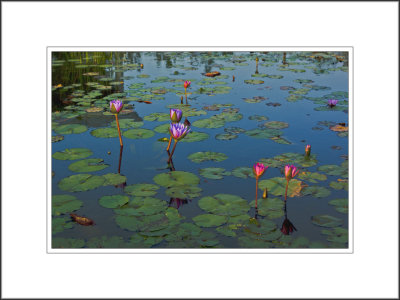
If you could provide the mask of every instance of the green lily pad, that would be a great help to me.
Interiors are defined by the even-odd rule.
[[[348,169],[347,165],[342,163],[339,167],[339,165],[323,165],[319,167],[318,166],[318,171],[326,173],[327,175],[338,176],[345,178],[348,178]]]
[[[278,198],[267,198],[265,199],[258,199],[258,214],[261,216],[265,216],[269,218],[270,219],[278,218],[284,216],[284,201]],[[255,207],[255,200],[254,200],[250,203],[251,207]]]
[[[128,244],[130,248],[149,248],[160,243],[164,240],[164,238],[160,236],[144,236],[140,234],[134,234],[130,239]]]
[[[309,187],[305,187],[302,192],[303,195],[311,195],[312,197],[321,198],[329,196],[331,194],[330,190],[324,187],[314,186],[307,186]]]
[[[52,248],[70,248],[68,249],[75,248],[83,248],[85,245],[85,241],[82,239],[66,238],[62,238],[58,237],[52,239]]]
[[[255,178],[253,171],[253,169],[249,167],[238,167],[232,170],[232,175],[236,177],[246,179],[249,177]]]
[[[152,113],[149,115],[144,117],[143,119],[147,121],[161,121],[159,122],[165,121],[169,121],[170,119],[170,115],[166,113]]]
[[[165,123],[167,124],[163,124],[156,127],[154,129],[155,132],[166,134],[169,134],[170,123]]]
[[[126,204],[119,208],[114,208],[114,212],[119,215],[130,216],[137,216],[154,215],[165,211],[167,204],[165,201],[160,200],[156,198],[148,197],[135,197]]]
[[[141,74],[136,76],[139,78],[148,78],[151,76],[147,74]]]
[[[330,182],[329,186],[333,188],[334,189],[339,190],[343,189],[347,191],[348,191],[348,182],[346,181],[333,181],[331,182]]]
[[[123,183],[126,182],[127,178],[124,176],[117,173],[109,173],[102,176],[104,179],[105,180],[103,184],[104,186],[111,185],[115,186]]]
[[[299,165],[303,167],[309,167],[313,166],[317,164],[317,160],[315,155],[313,154],[312,154],[308,157],[307,158],[304,154],[296,153],[283,153],[285,154],[278,155],[274,157],[274,159],[280,161],[285,164],[292,164]]]
[[[107,208],[118,208],[124,205],[129,202],[129,198],[128,196],[120,195],[114,195],[110,196],[104,196],[99,199],[99,204],[104,207]]]
[[[123,134],[124,137],[132,139],[145,139],[153,137],[155,133],[151,130],[147,129],[132,129],[125,131]]]
[[[88,130],[87,126],[78,124],[64,124],[66,125],[61,125],[54,128],[52,129],[58,134],[79,134],[84,132]]]
[[[325,229],[321,230],[321,233],[325,235],[327,235],[327,240],[333,243],[342,244],[344,244],[343,247],[348,243],[348,230],[344,228],[338,227],[334,227],[336,228],[329,229]]]
[[[73,163],[68,166],[68,169],[73,172],[93,172],[105,169],[106,168],[110,166],[108,164],[104,164],[104,160],[102,159],[93,158],[91,159],[86,159],[78,161]]]
[[[340,199],[336,199],[329,201],[329,204],[335,206],[336,211],[340,212],[341,213],[347,214],[348,212],[348,199],[346,198],[342,198]]]
[[[174,186],[167,189],[165,194],[172,198],[188,199],[192,199],[200,196],[201,194],[202,189],[196,186],[190,185],[177,185],[179,186]]]
[[[285,99],[289,102],[295,102],[304,98],[303,97],[302,95],[297,95],[293,94],[289,96]]]
[[[230,140],[235,139],[239,136],[238,135],[229,133],[220,133],[222,134],[217,134],[215,137],[215,139],[220,140]]]
[[[298,174],[298,178],[303,180],[313,182],[311,183],[316,183],[319,181],[323,181],[327,180],[327,176],[326,175],[315,172],[311,172],[305,171],[307,172],[301,172]]]
[[[333,107],[329,107],[328,105],[323,105],[325,106],[322,106],[314,108],[314,110],[319,111],[339,111],[348,112],[348,106],[337,105]]]
[[[197,152],[192,154],[188,156],[188,159],[192,161],[192,162],[199,163],[207,161],[217,161],[217,162],[225,160],[229,157],[223,153],[214,152],[208,151],[205,152]]]
[[[288,123],[279,121],[270,121],[265,123],[264,122],[263,126],[271,129],[280,129],[287,128],[289,126]]]
[[[268,189],[268,193],[277,196],[284,196],[285,194],[286,184],[287,180],[283,177],[275,177],[273,178],[259,181],[258,187],[262,190]],[[303,187],[303,185],[301,181],[295,179],[291,179],[289,182],[288,190],[287,192],[287,196],[290,197],[300,196],[300,193]]]
[[[119,136],[118,131],[116,128],[99,128],[90,132],[91,135],[98,138],[115,138]]]
[[[159,174],[154,177],[153,180],[159,185],[166,187],[170,187],[188,185],[197,185],[200,181],[199,177],[192,173],[181,171],[171,171],[171,172]]]
[[[233,230],[238,229],[233,225],[225,225],[227,226],[222,226],[217,228],[216,231],[217,231],[222,234],[229,237],[235,237],[236,235],[235,231]]]
[[[268,75],[268,73],[266,77],[270,78],[271,79],[281,79],[284,77],[281,75]]]
[[[256,99],[252,98],[244,98],[244,101],[247,103],[259,103],[263,100],[261,100],[257,98]]]
[[[121,119],[120,118],[119,123],[121,129],[132,128],[138,128],[142,126],[143,126],[144,123],[141,121],[136,121],[132,119]],[[111,127],[112,127],[116,128],[117,126],[116,120],[115,119],[112,123],[111,121]]]
[[[198,205],[204,210],[210,213],[219,215],[230,216],[235,216],[244,214],[249,211],[250,207],[246,200],[236,195],[224,194],[217,194],[213,196],[202,197],[198,202]]]
[[[75,192],[85,191],[94,189],[100,187],[105,181],[105,180],[103,176],[99,176],[87,174],[79,174],[77,175],[73,175],[63,179],[58,183],[59,188],[64,191]]]
[[[275,129],[266,128],[264,129],[254,129],[246,131],[245,134],[251,137],[261,139],[270,139],[270,138],[279,136],[283,134],[283,132],[279,130]]]
[[[192,123],[193,126],[201,128],[219,128],[224,126],[225,125],[225,121],[220,119],[210,118],[206,118],[208,119],[204,119],[198,120]]]
[[[272,221],[268,219],[250,219],[247,224],[243,227],[245,233],[247,237],[257,240],[268,241],[273,241],[279,239],[282,235],[281,231],[278,229],[276,224]]]
[[[197,132],[191,131],[185,136],[186,137],[179,142],[196,142],[205,140],[209,138],[209,136],[207,133],[201,132]]]
[[[262,78],[267,77],[267,74],[257,73],[259,74],[254,74],[250,75],[253,77],[261,77]]]
[[[86,245],[87,248],[106,248],[104,249],[112,248],[116,249],[125,248],[129,247],[129,244],[126,243],[121,236],[113,236],[109,237],[107,236],[104,236],[100,237],[94,237],[90,239],[89,240]]]
[[[284,138],[280,137],[272,137],[269,139],[277,143],[282,144],[291,144],[291,142]]]
[[[238,127],[226,127],[225,129],[224,127],[224,131],[229,134],[237,134],[244,133],[246,130],[242,128]]]
[[[64,136],[60,135],[56,135],[58,136],[52,136],[51,139],[52,143],[56,142],[60,142],[60,141],[64,140]]]
[[[263,165],[267,165],[270,168],[279,168],[283,167],[285,163],[273,158],[262,158],[258,160],[260,161],[258,162],[265,164]]]
[[[129,185],[124,188],[124,192],[134,196],[152,196],[156,194],[159,188],[159,186],[152,184],[132,184],[134,185]]]
[[[227,222],[227,218],[226,216],[222,216],[211,214],[203,214],[194,217],[193,220],[197,226],[204,227],[216,227],[221,225]]]
[[[52,234],[55,234],[64,231],[65,229],[69,229],[73,228],[74,224],[69,216],[65,216],[65,217],[54,218],[53,216],[52,221]]]
[[[52,214],[54,215],[58,215],[72,212],[78,210],[83,204],[83,202],[77,199],[75,196],[71,195],[53,195],[52,198]]]
[[[257,115],[253,115],[248,118],[249,120],[264,121],[268,120],[269,118],[265,116]]]
[[[62,151],[56,152],[51,156],[55,159],[62,160],[73,160],[85,158],[92,155],[93,153],[92,151],[86,148],[71,148],[69,149],[65,149]]]
[[[199,170],[199,174],[203,177],[210,179],[223,179],[223,176],[226,176],[232,174],[223,168],[219,168],[211,167],[210,168],[206,168],[202,169]]]
[[[207,94],[211,95],[216,94],[228,94],[232,88],[233,87],[227,86],[215,86],[207,88],[203,87],[202,87],[194,92],[197,94]]]
[[[308,83],[312,83],[315,81],[308,79],[297,79],[293,81],[299,83],[301,84]]]
[[[255,85],[258,84],[262,84],[265,82],[261,80],[257,80],[253,79],[254,80],[245,80],[243,81],[247,84],[251,84]]]
[[[313,224],[318,226],[325,227],[334,227],[341,226],[343,222],[342,221],[341,219],[328,215],[316,215],[311,218]]]

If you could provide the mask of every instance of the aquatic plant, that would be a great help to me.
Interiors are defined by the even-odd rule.
[[[264,173],[267,169],[269,167],[261,163],[255,163],[257,164],[253,165],[253,172],[256,179],[256,200],[255,207],[257,210],[257,202],[258,196],[257,198],[258,188],[258,180]]]
[[[338,102],[338,100],[330,99],[328,101],[328,106],[331,107],[337,106],[336,105]]]
[[[190,130],[190,128],[182,123],[171,123],[170,126],[169,130],[171,135],[171,138],[173,138],[175,142],[174,141],[174,146],[168,160],[168,162],[170,162],[172,158],[174,152],[178,141],[184,138],[186,135]]]
[[[172,123],[179,123],[182,117],[182,110],[178,109],[170,109],[170,118]],[[170,146],[172,141],[172,134],[169,139],[168,145],[166,150],[169,151]]]
[[[306,157],[310,157],[311,151],[311,145],[307,144],[309,145],[306,145],[305,149],[305,153]]]
[[[122,140],[120,127],[118,117],[118,115],[122,109],[124,105],[122,101],[120,100],[113,100],[111,101],[110,102],[110,112],[114,114],[116,118],[116,122],[118,130],[119,138],[121,147],[123,147],[123,143]]]
[[[286,165],[284,171],[286,180],[287,180],[285,192],[285,202],[287,199],[287,193],[289,182],[290,180],[296,176],[299,172],[300,171],[296,169],[298,168],[293,165]]]

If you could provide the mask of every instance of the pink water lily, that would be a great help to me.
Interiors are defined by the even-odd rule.
[[[299,172],[300,171],[296,169],[298,168],[293,165],[286,165],[285,168],[285,176],[287,180],[288,181],[295,177]]]
[[[185,89],[189,87],[191,83],[191,81],[185,81],[184,83],[184,87]]]
[[[179,123],[182,117],[182,110],[178,109],[170,109],[170,115],[171,121],[175,123]]]
[[[190,130],[190,128],[186,126],[182,123],[171,123],[170,126],[169,130],[172,137],[175,141],[178,141],[185,137],[186,135]]]
[[[256,177],[257,178],[258,178],[263,175],[263,173],[267,170],[268,166],[263,165],[265,164],[260,163],[256,163],[253,167],[253,172]]]
[[[306,145],[305,150],[305,152],[306,156],[310,156],[311,150],[311,145]]]
[[[111,113],[116,114],[118,114],[122,109],[124,104],[123,103],[121,100],[114,100],[110,101],[110,109]]]
[[[328,105],[331,107],[337,106],[336,105],[338,102],[339,101],[334,99],[330,99],[328,101]]]

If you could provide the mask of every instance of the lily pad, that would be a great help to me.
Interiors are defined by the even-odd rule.
[[[270,219],[278,218],[284,216],[284,201],[278,198],[267,198],[265,199],[258,199],[258,214],[261,216],[265,216],[269,218]],[[255,200],[254,200],[250,203],[251,207],[255,207]]]
[[[52,221],[52,234],[55,234],[64,231],[65,229],[69,229],[73,228],[74,224],[69,216],[63,216],[65,217],[54,218],[53,216]]]
[[[54,128],[53,130],[58,134],[79,134],[84,132],[87,131],[87,127],[85,125],[75,124],[64,124],[66,125],[61,125]]]
[[[145,139],[153,137],[155,133],[151,130],[147,129],[132,129],[125,131],[123,134],[124,137],[132,139]]]
[[[192,154],[188,156],[188,159],[192,161],[192,162],[199,163],[206,161],[217,161],[217,162],[225,160],[229,157],[223,153],[221,153],[208,151],[206,152],[197,152]]]
[[[165,123],[167,124],[163,124],[156,127],[154,129],[155,132],[166,134],[169,134],[170,123]]]
[[[307,158],[304,154],[296,153],[283,153],[285,154],[278,155],[274,157],[274,159],[280,161],[285,164],[290,164],[299,165],[303,167],[310,167],[316,165],[317,163],[316,155],[312,154],[308,157]]]
[[[92,155],[93,153],[90,149],[84,148],[71,148],[69,149],[65,149],[62,151],[56,152],[51,156],[55,159],[62,160],[73,160],[85,158]]]
[[[129,185],[124,188],[124,192],[134,196],[152,196],[156,194],[159,188],[159,186],[152,184],[132,184],[134,185]]]
[[[318,166],[318,171],[326,173],[327,175],[338,176],[345,178],[348,178],[348,169],[347,165],[342,163],[341,165],[323,165],[319,167]]]
[[[83,202],[77,199],[75,196],[71,195],[53,195],[52,198],[52,214],[54,215],[58,215],[72,212],[78,210],[83,204]]]
[[[298,178],[303,180],[313,182],[311,183],[316,183],[319,181],[323,181],[327,180],[327,176],[326,175],[315,172],[310,172],[306,171],[306,172],[303,171],[298,174]]]
[[[198,205],[204,210],[210,213],[219,215],[230,216],[235,216],[245,214],[249,211],[250,207],[246,200],[236,195],[224,194],[217,194],[213,196],[202,197],[198,202]]]
[[[193,220],[197,226],[204,227],[216,227],[221,225],[227,222],[227,218],[226,216],[222,216],[211,214],[200,214],[202,215],[195,216],[193,219]]]
[[[172,198],[187,199],[192,199],[200,196],[202,189],[196,186],[190,185],[176,185],[178,186],[171,187],[166,190],[166,194],[170,197]]]
[[[115,138],[119,136],[118,134],[118,130],[115,128],[99,128],[90,132],[92,136],[99,138]]]
[[[321,233],[325,235],[327,235],[327,240],[333,243],[338,244],[343,244],[343,249],[348,242],[348,230],[344,228],[338,227],[334,227],[336,228],[329,229],[325,229],[321,230]]]
[[[226,127],[225,129],[224,127],[224,131],[229,134],[237,134],[244,133],[246,130],[242,128],[238,127]]]
[[[262,84],[265,82],[261,80],[257,80],[253,79],[254,80],[245,80],[243,81],[247,84],[254,84],[252,85]]]
[[[220,133],[222,134],[217,134],[215,137],[215,139],[220,140],[230,140],[235,139],[239,136],[238,135],[229,133]]]
[[[206,118],[208,119],[204,119],[198,120],[192,123],[193,126],[201,128],[219,128],[224,126],[225,125],[225,121],[220,119],[210,118]]]
[[[255,178],[254,174],[253,173],[253,169],[249,167],[238,167],[232,170],[232,175],[236,177],[245,179],[249,177]]]
[[[154,177],[153,180],[159,185],[166,187],[170,187],[188,185],[197,185],[200,181],[199,177],[192,173],[181,171],[171,171],[171,172],[159,174]]]
[[[205,140],[209,138],[209,136],[207,133],[201,132],[197,132],[191,131],[185,136],[186,137],[179,142],[196,142]]]
[[[249,120],[264,121],[268,120],[268,117],[260,115],[253,115],[248,118]]]
[[[114,208],[114,212],[119,215],[130,216],[137,216],[154,215],[165,211],[167,204],[165,201],[160,200],[156,198],[148,197],[135,197],[126,204],[119,208]]]
[[[289,127],[289,124],[285,122],[277,121],[270,121],[265,123],[264,122],[263,126],[272,129],[281,129]]]
[[[141,121],[136,121],[132,119],[119,119],[119,124],[121,129],[132,128],[138,128],[142,126],[143,126],[144,123]],[[117,126],[116,120],[112,121],[114,122],[111,122],[111,127],[112,127],[116,128]]]
[[[265,128],[267,129],[254,129],[246,131],[245,134],[251,137],[261,139],[270,139],[270,138],[279,136],[283,134],[283,132],[279,130],[275,129]]]
[[[91,159],[86,159],[78,161],[73,163],[68,166],[68,169],[73,172],[93,172],[105,169],[106,168],[110,166],[107,164],[105,164],[103,159],[93,158]]]
[[[311,195],[312,197],[321,198],[329,196],[331,194],[330,190],[324,187],[314,186],[308,186],[310,187],[305,187],[302,192],[303,195]]]
[[[166,113],[152,113],[149,115],[144,117],[143,119],[147,121],[169,121],[170,119],[170,115]]]
[[[286,184],[287,180],[283,177],[275,177],[273,178],[259,181],[258,185],[259,189],[263,190],[267,187],[269,193],[276,196],[284,196],[285,194]],[[302,182],[296,179],[290,179],[287,194],[288,197],[292,197],[299,196],[301,191],[304,186]]]
[[[109,173],[102,176],[104,179],[105,180],[103,184],[104,186],[111,185],[115,186],[126,182],[127,178],[124,176],[120,174],[116,173]]]
[[[125,242],[123,238],[120,236],[113,236],[109,237],[107,236],[103,236],[101,237],[94,237],[90,239],[89,240],[86,245],[87,248],[106,248],[104,249],[112,248],[116,249],[125,248],[129,247],[129,244]]]
[[[128,196],[120,195],[114,195],[110,196],[104,196],[99,199],[99,204],[104,207],[107,208],[118,208],[124,205],[129,202],[129,198]]]
[[[52,143],[56,142],[60,142],[60,141],[64,140],[64,136],[60,135],[56,135],[58,136],[52,136],[51,139]]]
[[[70,249],[75,248],[82,248],[85,246],[85,242],[83,239],[65,238],[64,238],[57,237],[52,239],[52,248],[66,248]]]
[[[210,168],[206,168],[202,169],[199,170],[199,174],[203,177],[210,179],[223,179],[223,177],[232,174],[223,168],[219,168],[211,167]]]
[[[58,183],[59,188],[64,191],[77,192],[91,190],[100,187],[105,181],[104,177],[103,176],[99,176],[87,174],[80,174],[76,175],[73,175],[63,179]]]
[[[348,213],[348,199],[346,198],[339,198],[341,199],[336,199],[329,201],[329,204],[335,206],[335,208],[338,212],[346,214]]]
[[[333,182],[329,182],[331,183],[328,185],[334,189],[339,190],[343,189],[347,191],[348,191],[348,182],[346,181],[331,181]]]
[[[341,226],[343,222],[342,221],[341,219],[328,215],[316,215],[311,218],[313,224],[318,226],[325,227],[334,227]]]
[[[282,137],[271,137],[270,139],[275,142],[281,144],[291,144],[291,142],[286,139]]]

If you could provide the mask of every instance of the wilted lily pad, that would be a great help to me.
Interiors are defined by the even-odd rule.
[[[79,209],[83,204],[83,202],[77,199],[75,196],[71,195],[53,195],[52,198],[52,214],[54,215],[58,215],[68,213]]]
[[[217,161],[217,162],[225,160],[229,157],[223,153],[221,153],[208,151],[206,152],[197,152],[192,154],[188,156],[188,159],[192,161],[192,162],[199,163],[210,160],[213,161]]]
[[[119,136],[117,128],[99,128],[90,132],[94,137],[101,138],[114,138]]]
[[[253,173],[253,169],[249,167],[238,167],[232,170],[232,175],[236,177],[243,178],[245,179],[249,177],[255,178],[255,177]]]
[[[193,217],[193,221],[195,222],[195,224],[201,227],[216,227],[221,225],[227,222],[227,218],[226,216],[222,216],[211,214],[204,214]]]
[[[236,195],[224,194],[217,194],[213,196],[202,197],[198,202],[198,205],[204,210],[210,213],[219,215],[230,216],[235,216],[244,214],[249,211],[250,207],[246,200]]]
[[[68,169],[74,172],[93,172],[105,169],[106,168],[110,166],[107,164],[105,164],[103,159],[95,158],[91,158],[93,159],[86,159],[78,161],[73,163],[68,166]]]
[[[341,226],[343,222],[342,221],[341,219],[328,215],[316,215],[311,218],[313,224],[323,227],[334,227]]]
[[[73,175],[63,179],[58,183],[58,185],[61,190],[73,192],[85,191],[97,188],[101,186],[105,182],[105,178],[103,176],[99,176],[87,174],[79,174],[77,175]]]
[[[62,160],[74,160],[78,159],[85,158],[93,154],[94,153],[90,150],[86,148],[72,148],[68,149],[64,149],[63,151],[56,152],[51,156],[55,159]]]
[[[132,129],[125,131],[123,134],[124,137],[132,139],[145,139],[150,138],[154,136],[154,132],[152,130],[146,129]]]
[[[275,177],[273,178],[259,181],[258,185],[259,189],[263,190],[267,187],[269,193],[276,196],[281,196],[285,195],[286,184],[287,180],[283,177]],[[287,196],[290,197],[300,196],[300,193],[304,185],[303,186],[302,182],[296,179],[293,179],[289,181],[288,191],[287,192]]]
[[[159,186],[152,184],[132,184],[134,185],[129,185],[124,188],[124,192],[134,196],[152,196],[156,194],[159,188]]]
[[[298,173],[298,178],[304,180],[309,181],[313,183],[317,183],[319,181],[323,181],[327,180],[327,176],[326,175],[315,172],[303,172],[305,171]]]
[[[166,187],[170,187],[186,185],[197,185],[200,181],[199,177],[192,173],[181,171],[171,171],[171,172],[159,174],[154,177],[153,180],[159,185]]]
[[[99,204],[104,207],[107,208],[117,208],[122,206],[129,202],[129,198],[128,196],[120,195],[114,195],[110,196],[104,196],[99,199]]]
[[[346,214],[348,213],[348,199],[346,198],[342,198],[340,199],[336,199],[329,201],[329,204],[335,206],[335,209],[339,212]]]
[[[170,197],[172,198],[187,199],[192,199],[200,196],[202,189],[196,186],[192,185],[178,185],[169,188],[166,190],[166,194]]]
[[[79,134],[84,132],[87,131],[87,127],[85,125],[75,124],[64,124],[66,125],[61,125],[54,128],[52,129],[58,134]]]
[[[225,176],[232,174],[223,168],[219,168],[211,167],[210,168],[206,168],[202,169],[199,170],[199,174],[204,177],[210,179],[222,179],[224,175]]]

